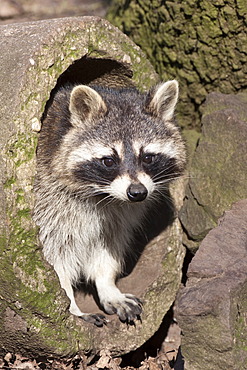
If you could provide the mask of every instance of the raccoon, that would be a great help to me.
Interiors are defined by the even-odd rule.
[[[140,228],[149,212],[162,198],[170,182],[183,174],[186,160],[185,147],[179,129],[174,122],[174,111],[178,98],[178,84],[175,79],[155,86],[147,94],[142,94],[134,88],[117,89],[98,86],[79,85],[60,88],[48,110],[44,119],[37,150],[36,204],[34,212],[34,219],[39,228],[39,235],[45,259],[53,266],[70,301],[70,313],[101,327],[106,322],[104,315],[83,313],[77,305],[74,296],[74,288],[82,277],[88,283],[96,287],[100,305],[107,314],[117,314],[121,321],[130,322],[140,318],[142,307],[141,301],[132,294],[122,294],[116,285],[116,280],[120,275],[127,257],[133,253],[132,241],[135,232]]]

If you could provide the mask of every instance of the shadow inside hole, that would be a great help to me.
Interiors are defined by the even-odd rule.
[[[84,84],[88,84],[92,83],[97,84],[104,84],[109,87],[127,86],[132,85],[131,79],[133,75],[132,70],[126,65],[110,59],[104,59],[92,58],[85,56],[71,64],[65,72],[61,74],[57,82],[57,86],[58,88],[68,83],[75,84],[79,83]]]
[[[75,61],[60,75],[55,86],[50,93],[50,97],[46,104],[45,109],[43,113],[41,121],[45,119],[47,112],[53,101],[54,97],[59,89],[64,86],[69,85],[85,84],[86,85],[103,85],[114,88],[115,87],[133,87],[134,85],[132,81],[133,73],[129,66],[125,64],[110,59],[92,58],[86,55],[79,59]]]

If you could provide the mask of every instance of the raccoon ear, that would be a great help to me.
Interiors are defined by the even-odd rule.
[[[146,108],[149,112],[155,116],[162,118],[164,120],[169,120],[173,119],[175,107],[178,99],[178,82],[175,80],[171,80],[160,84],[155,87],[149,91],[146,102]]]
[[[72,91],[70,96],[69,109],[71,113],[71,120],[72,125],[78,127],[83,125],[87,121],[93,118],[99,117],[101,115],[105,114],[107,110],[106,106],[101,96],[93,89],[88,86],[84,85],[79,85],[74,87]]]

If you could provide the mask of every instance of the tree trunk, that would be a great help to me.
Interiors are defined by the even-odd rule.
[[[51,20],[10,25],[0,27],[1,69],[1,114],[0,203],[1,213],[0,228],[1,268],[0,276],[1,304],[0,346],[3,353],[9,352],[26,354],[30,356],[43,355],[65,356],[78,351],[87,351],[96,352],[103,348],[108,349],[114,354],[121,354],[134,349],[143,344],[159,328],[163,317],[174,301],[180,283],[182,262],[184,253],[181,244],[181,230],[177,220],[149,243],[143,255],[131,275],[121,281],[122,286],[134,286],[132,293],[137,293],[144,301],[144,312],[142,323],[128,329],[125,325],[114,319],[104,328],[93,327],[68,314],[68,301],[60,286],[53,270],[44,262],[37,238],[37,230],[31,218],[34,201],[32,189],[35,172],[35,150],[38,137],[39,122],[52,89],[60,83],[78,81],[85,84],[94,81],[107,81],[107,85],[135,85],[142,90],[146,90],[159,81],[158,77],[139,48],[117,29],[104,20],[92,17],[82,17]]]
[[[141,47],[163,80],[177,78],[180,84],[180,103],[178,110],[180,114],[179,123],[185,127],[199,127],[199,108],[204,101],[208,92],[219,91],[226,94],[241,91],[246,87],[247,81],[246,76],[247,70],[246,55],[247,51],[246,36],[246,2],[242,0],[215,0],[211,1],[205,0],[198,1],[184,0],[169,1],[157,0],[114,0],[108,14],[108,19],[130,37],[135,43]]]

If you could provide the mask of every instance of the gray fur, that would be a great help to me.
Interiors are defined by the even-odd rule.
[[[83,85],[62,89],[57,93],[44,121],[40,136],[37,154],[36,204],[34,218],[40,229],[40,237],[45,258],[56,270],[61,284],[71,301],[70,312],[99,326],[103,325],[105,319],[100,315],[92,315],[81,312],[75,302],[72,287],[83,277],[90,283],[95,284],[102,307],[109,314],[117,313],[122,321],[132,321],[140,316],[142,308],[139,300],[130,294],[122,294],[114,283],[121,272],[126,257],[132,253],[131,244],[135,231],[142,226],[143,221],[151,206],[155,207],[157,200],[170,181],[182,174],[185,166],[185,148],[179,130],[172,119],[178,95],[178,85],[176,81],[169,81],[155,87],[145,96],[132,89],[115,90],[95,86],[93,89]]]

